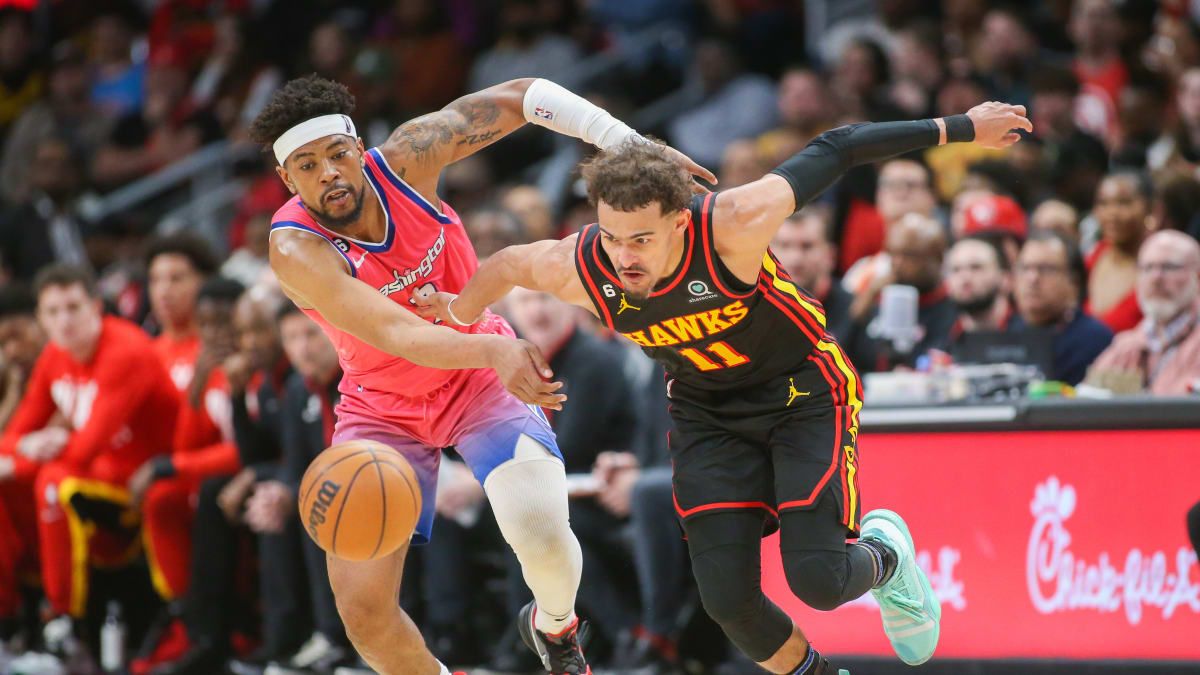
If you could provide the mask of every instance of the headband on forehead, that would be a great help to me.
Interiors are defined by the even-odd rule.
[[[279,164],[283,165],[286,159],[298,148],[312,141],[329,135],[342,134],[357,138],[356,130],[352,121],[348,116],[340,114],[330,114],[309,119],[292,127],[285,132],[273,143],[272,147]]]

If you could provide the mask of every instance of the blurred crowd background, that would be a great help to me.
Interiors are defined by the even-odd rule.
[[[289,197],[269,155],[245,141],[248,124],[283,81],[313,72],[347,84],[357,98],[356,122],[368,147],[382,142],[396,125],[475,90],[518,77],[552,78],[716,171],[724,190],[758,178],[824,131],[848,123],[949,116],[991,99],[1027,106],[1035,131],[1007,151],[955,143],[852,171],[784,225],[772,247],[795,279],[826,306],[830,330],[843,343],[880,397],[909,395],[917,377],[977,364],[1013,363],[1000,387],[977,386],[958,398],[1024,395],[1034,386],[1063,393],[1185,395],[1200,391],[1200,3],[1183,0],[637,0],[141,0],[28,0],[0,2],[0,419],[7,428],[0,449],[0,477],[5,543],[0,552],[0,661],[47,650],[82,673],[100,653],[105,626],[121,628],[132,672],[211,673],[228,663],[247,672],[323,672],[355,663],[328,592],[320,555],[294,524],[295,485],[308,461],[328,443],[339,378],[335,352],[313,324],[283,301],[266,261],[270,215]],[[587,556],[580,611],[594,619],[593,661],[632,673],[717,666],[727,655],[699,609],[671,504],[661,372],[632,347],[545,295],[516,291],[498,309],[547,355],[571,399],[552,419],[573,480],[572,521]],[[125,537],[121,559],[45,560],[56,551],[11,513],[31,510],[37,470],[84,443],[70,411],[31,413],[34,364],[96,342],[122,320],[141,328],[121,373],[131,379],[165,364],[178,426],[127,474],[132,519],[83,506],[82,521]],[[449,450],[443,467],[434,544],[411,556],[403,601],[444,660],[507,672],[535,669],[510,622],[528,593],[484,506],[483,492]],[[540,129],[530,128],[446,170],[439,194],[460,213],[481,259],[508,245],[568,235],[595,219],[576,167],[593,149]],[[87,598],[44,601],[39,589],[62,565],[91,568]],[[136,429],[151,410],[104,389],[95,402]],[[71,293],[102,299],[107,318],[94,321]]]

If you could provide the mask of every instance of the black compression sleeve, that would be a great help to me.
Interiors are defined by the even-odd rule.
[[[772,171],[786,179],[793,189],[797,210],[818,195],[851,167],[878,161],[924,148],[935,146],[939,143],[940,131],[933,119],[911,121],[853,124],[830,130],[820,135],[801,151]]]

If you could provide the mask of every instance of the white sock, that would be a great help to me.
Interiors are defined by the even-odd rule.
[[[439,661],[440,671],[439,675],[452,675],[451,671],[449,670],[447,666]]]
[[[492,471],[484,486],[501,532],[521,563],[524,578],[536,601],[535,627],[541,632],[553,635],[567,629],[575,620],[574,604],[582,573],[582,552],[569,524],[565,470],[563,464],[538,442],[523,434],[518,441],[514,457]]]

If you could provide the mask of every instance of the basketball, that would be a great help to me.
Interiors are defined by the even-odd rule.
[[[357,440],[335,445],[323,451],[309,466],[302,479],[300,487],[299,512],[304,528],[319,547],[338,558],[355,561],[377,559],[393,553],[410,539],[421,511],[422,503],[418,480],[411,465],[399,453],[377,442]]]

